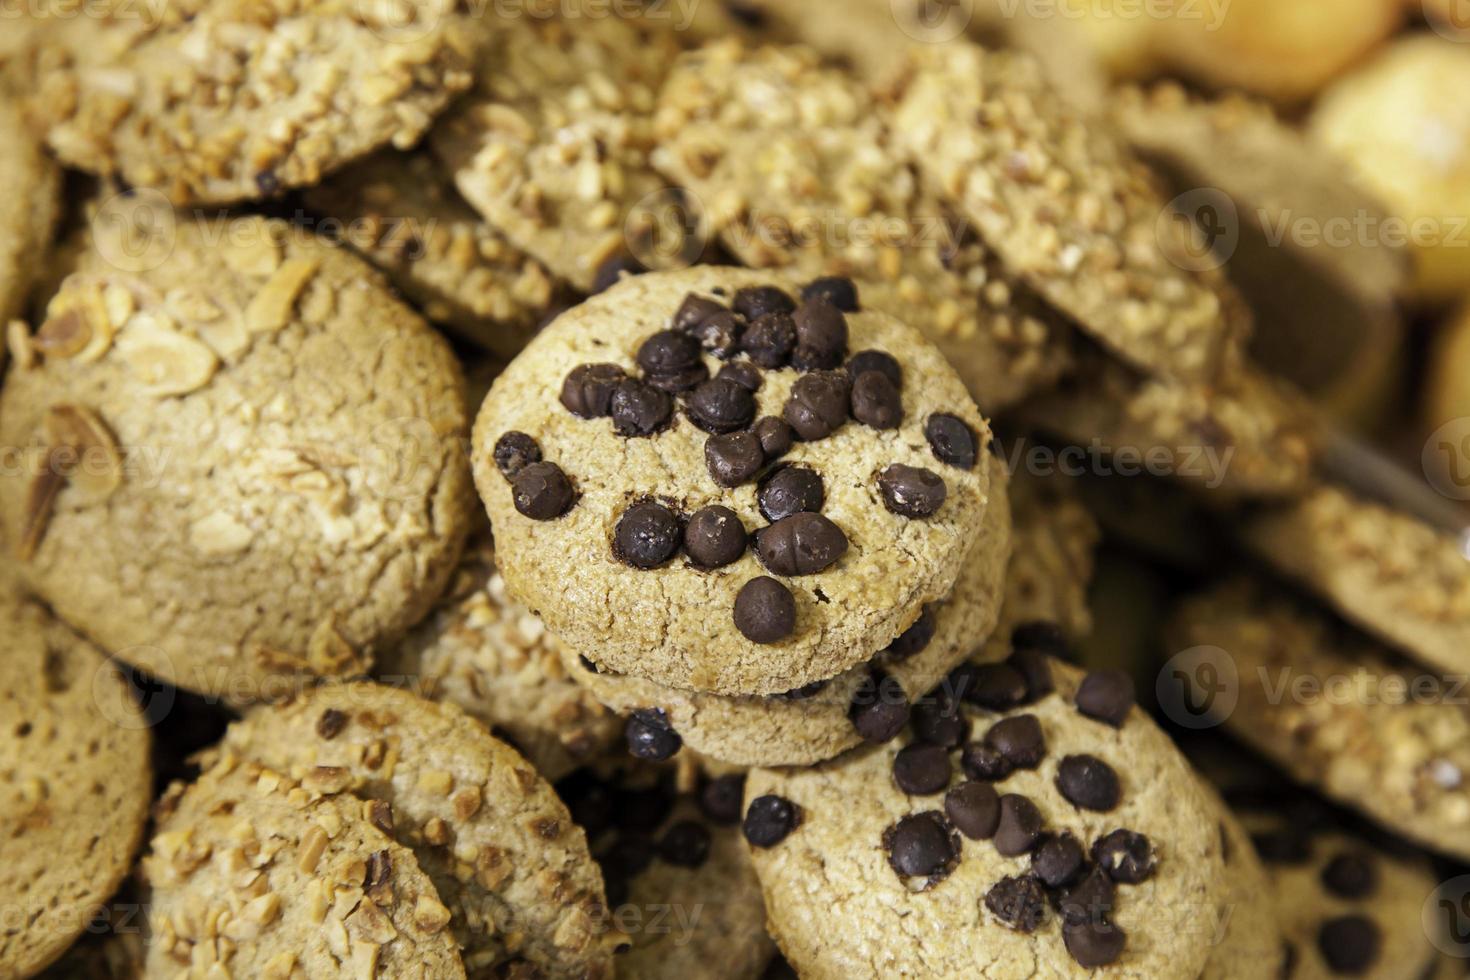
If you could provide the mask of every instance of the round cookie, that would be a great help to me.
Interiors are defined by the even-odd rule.
[[[280,191],[313,184],[341,166],[389,143],[404,150],[416,143],[454,94],[470,86],[470,40],[454,0],[436,0],[404,7],[324,2],[193,0],[142,10],[122,0],[104,0],[80,16],[55,16],[44,26],[40,76],[31,107],[46,128],[49,144],[65,163],[92,173],[118,177],[130,187],[157,190],[176,203],[230,203],[274,196]]]
[[[775,946],[765,931],[765,914],[760,888],[738,827],[745,774],[699,775],[691,786],[683,786],[670,768],[625,763],[581,769],[557,786],[573,815],[586,830],[608,882],[609,917],[630,940],[630,947],[617,958],[617,976],[642,980],[756,980],[775,955]]]
[[[477,483],[492,519],[502,571],[514,595],[543,617],[552,631],[603,667],[673,686],[722,694],[774,694],[835,676],[871,657],[916,620],[922,607],[950,593],[990,496],[988,471],[977,464],[989,442],[989,428],[940,354],[914,331],[880,312],[846,313],[814,294],[791,314],[793,284],[768,273],[702,267],[630,279],[569,312],[543,331],[497,381],[476,422],[473,453]],[[756,546],[740,548],[740,530],[719,510],[698,540],[701,560],[728,563],[706,572],[682,556],[681,520],[716,505],[733,512]],[[848,418],[854,383],[842,366],[857,355],[859,415],[897,428],[875,428]],[[669,329],[678,317],[728,357],[739,333],[740,352],[722,364],[686,331]],[[765,510],[782,517],[767,531],[760,501],[768,487],[762,476],[782,481]],[[539,461],[520,469],[514,448],[522,439]],[[835,301],[852,307],[851,283],[844,283]],[[503,447],[511,479],[496,465],[496,445]],[[792,362],[833,368],[795,372]],[[670,397],[654,384],[684,392]]]
[[[0,130],[8,135],[0,146],[0,176],[9,190],[0,204],[0,327],[22,313],[29,289],[36,280],[37,257],[47,249],[60,211],[60,172],[28,131],[18,107],[10,98],[0,95]],[[5,358],[0,353],[0,368]]]
[[[568,675],[560,656],[564,648],[537,617],[509,597],[504,580],[495,567],[493,544],[487,531],[472,537],[448,593],[428,619],[379,658],[376,675],[381,682],[403,687],[429,699],[454,704],[522,752],[544,778],[555,782],[578,767],[604,755],[622,738],[622,722]]]
[[[863,742],[864,736],[853,723],[853,708],[859,698],[872,691],[875,677],[889,677],[911,699],[927,693],[993,629],[999,615],[1001,582],[1011,553],[1012,533],[1004,463],[991,456],[991,497],[984,523],[952,593],[942,602],[928,606],[914,625],[911,639],[902,639],[863,665],[821,683],[818,690],[801,690],[773,696],[730,697],[675,689],[632,676],[588,670],[588,662],[564,647],[560,656],[567,672],[613,710],[625,715],[653,709],[660,711],[688,748],[726,763],[742,766],[807,766],[831,758]]]
[[[394,838],[412,849],[452,916],[448,924],[472,973],[525,970],[550,978],[606,978],[612,973],[612,950],[619,937],[603,929],[603,887],[582,835],[553,791],[520,756],[455,707],[433,703],[400,690],[369,683],[318,686],[287,706],[262,708],[229,730],[220,749],[298,778],[308,790],[356,794],[368,801],[375,820]]]
[[[1220,826],[1227,881],[1211,952],[1200,980],[1257,980],[1264,977],[1282,977],[1287,960],[1275,903],[1263,899],[1271,892],[1270,881],[1246,829],[1213,788],[1205,785],[1223,815]]]
[[[427,612],[452,571],[472,514],[460,370],[449,348],[356,257],[277,221],[245,217],[207,224],[186,219],[144,197],[115,199],[93,224],[93,239],[29,343],[35,365],[11,372],[0,399],[0,441],[19,457],[0,479],[0,530],[20,561],[22,577],[66,620],[126,661],[183,688],[240,702],[285,696],[307,675],[350,676],[365,672],[375,649],[394,641]]]
[[[810,770],[753,770],[748,779],[744,828],[765,894],[770,928],[785,955],[803,976],[1076,977],[1107,964],[1109,976],[1195,979],[1209,957],[1215,915],[1229,888],[1217,805],[1175,748],[1108,675],[1083,675],[1058,661],[1032,655],[972,679],[964,691],[993,705],[1030,701],[1000,713],[965,706],[972,742],[950,750],[908,739],[861,750]]]
[[[467,975],[448,925],[450,915],[412,853],[372,824],[362,802],[350,796],[314,792],[267,768],[226,754],[192,786],[175,785],[158,807],[156,832],[142,870],[151,892],[146,976],[217,974],[243,977],[336,976],[462,980]]]
[[[7,588],[0,598],[0,614],[6,622],[0,666],[0,784],[6,788],[0,797],[0,890],[7,904],[0,920],[0,976],[29,977],[57,959],[82,934],[98,907],[109,899],[128,873],[142,838],[152,795],[149,730],[124,677],[102,654],[52,618],[36,603],[19,599]]]

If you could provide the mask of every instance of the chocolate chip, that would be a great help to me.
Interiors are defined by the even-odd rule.
[[[691,331],[713,315],[728,311],[724,305],[714,299],[690,293],[685,298],[671,321],[671,325],[675,330]]]
[[[657,847],[659,857],[667,863],[679,867],[694,869],[703,865],[708,858],[711,846],[711,836],[707,828],[695,821],[685,820],[672,825],[659,841]]]
[[[1046,910],[1046,895],[1042,884],[1031,875],[1004,877],[987,891],[984,901],[986,908],[1007,927],[1023,933],[1031,933],[1044,921]]]
[[[768,415],[756,421],[752,430],[760,441],[767,461],[777,460],[789,452],[795,440],[795,433],[791,426],[783,419]]]
[[[558,794],[566,804],[574,822],[592,837],[613,826],[614,803],[611,787],[589,770],[578,770],[558,782],[555,787]]]
[[[819,371],[804,376],[797,380],[783,409],[783,416],[791,425],[800,439],[807,441],[818,441],[831,435],[847,421],[849,410],[849,380],[845,372]]]
[[[1339,897],[1350,900],[1368,899],[1377,889],[1379,881],[1378,869],[1372,858],[1366,854],[1344,853],[1333,858],[1322,871],[1321,880],[1328,891]]]
[[[944,789],[950,781],[951,769],[947,750],[941,746],[916,743],[905,747],[896,755],[893,765],[893,774],[895,782],[902,791],[910,795],[931,795]]]
[[[1011,636],[1011,645],[1013,653],[1036,652],[1067,660],[1072,659],[1070,643],[1064,630],[1058,623],[1047,621],[1028,621],[1015,627]]]
[[[748,541],[748,535],[738,515],[728,508],[716,505],[702,508],[690,518],[684,530],[684,549],[695,565],[705,569],[721,568],[733,563],[744,554]]]
[[[965,696],[968,701],[989,711],[1005,711],[1025,703],[1028,691],[1026,679],[1011,666],[1004,664],[980,664],[972,675],[972,682]]]
[[[1119,925],[1107,920],[1090,920],[1079,923],[1064,923],[1062,931],[1065,946],[1072,957],[1079,965],[1087,969],[1094,969],[1114,963],[1121,955],[1126,945],[1126,933]]]
[[[912,708],[898,679],[885,674],[871,673],[864,680],[853,697],[849,707],[849,718],[859,735],[867,742],[874,744],[886,743],[897,736],[907,723]]]
[[[979,442],[974,430],[959,417],[947,414],[936,414],[929,417],[925,426],[925,434],[933,454],[938,461],[964,470],[973,470],[978,457]]]
[[[665,506],[652,501],[644,501],[635,504],[626,510],[617,523],[614,535],[614,554],[621,561],[634,567],[646,570],[656,568],[670,560],[677,553],[683,534],[679,518]]]
[[[998,828],[1000,817],[1000,803],[998,794],[989,783],[968,781],[960,784],[949,791],[945,799],[945,812],[952,823],[968,838],[976,840],[987,840],[994,836]]]
[[[745,322],[735,314],[726,310],[720,310],[690,329],[690,334],[699,344],[703,350],[722,360],[726,360],[735,356],[741,350],[746,328]]]
[[[799,513],[781,520],[757,532],[755,539],[756,552],[766,568],[778,575],[789,577],[817,574],[829,568],[841,559],[848,549],[848,539],[838,526],[821,514]]]
[[[1000,797],[1000,816],[995,837],[996,850],[1004,857],[1014,857],[1029,853],[1040,842],[1045,822],[1039,810],[1028,798],[1017,794],[1007,794]]]
[[[1380,958],[1382,946],[1382,932],[1376,922],[1364,915],[1345,915],[1328,920],[1320,928],[1318,934],[1318,946],[1328,966],[1335,974],[1360,975],[1367,972]]]
[[[757,500],[760,511],[767,520],[774,523],[803,512],[820,513],[825,501],[824,479],[816,472],[803,466],[790,465],[779,468],[763,481],[757,495]]]
[[[800,811],[791,801],[776,795],[763,795],[753,800],[746,813],[742,828],[745,838],[752,846],[764,848],[774,847],[786,838],[800,823]]]
[[[614,796],[614,815],[620,828],[648,833],[665,823],[676,802],[676,793],[671,773],[662,772],[652,784],[646,785],[617,787]],[[665,724],[662,711],[650,711],[654,722]]]
[[[1073,882],[1081,872],[1085,862],[1085,855],[1082,845],[1072,834],[1064,832],[1057,835],[1049,835],[1031,855],[1032,871],[1048,888],[1059,889]]]
[[[834,305],[820,301],[804,303],[794,314],[793,318],[797,331],[797,345],[792,356],[792,365],[803,371],[835,369],[841,366],[847,353],[849,330],[845,315]]]
[[[492,455],[498,470],[508,480],[513,479],[524,467],[542,461],[542,451],[535,439],[525,433],[517,431],[507,431],[495,443]]]
[[[1156,857],[1150,840],[1144,835],[1120,828],[1096,841],[1092,848],[1092,857],[1113,881],[1124,884],[1138,884],[1151,877],[1156,867]]]
[[[570,482],[563,471],[555,463],[539,462],[522,468],[512,482],[513,503],[518,512],[531,519],[541,521],[553,520],[565,514],[573,504],[574,492]]]
[[[1269,863],[1287,865],[1298,865],[1306,863],[1311,857],[1311,846],[1306,833],[1299,828],[1289,828],[1278,831],[1258,833],[1252,837],[1254,847],[1261,859]]]
[[[859,374],[853,383],[851,398],[851,410],[853,417],[861,423],[876,430],[888,430],[898,428],[903,418],[901,398],[897,390],[883,374],[875,371],[870,371]]]
[[[937,629],[937,617],[932,605],[925,605],[921,610],[919,618],[902,633],[884,651],[894,660],[901,661],[911,658],[926,649],[931,642]]]
[[[890,865],[900,877],[919,877],[931,879],[948,874],[957,860],[960,850],[958,835],[938,811],[927,811],[903,817],[884,831],[882,839]]]
[[[1067,755],[1059,762],[1056,784],[1063,797],[1079,808],[1099,812],[1108,812],[1117,807],[1122,796],[1118,776],[1109,764],[1091,754]]]
[[[655,856],[655,849],[651,840],[644,834],[627,834],[620,837],[598,858],[605,875],[612,879],[624,881],[636,877],[648,868]]]
[[[336,709],[326,709],[318,720],[316,727],[317,734],[323,739],[329,741],[335,739],[347,726],[348,718],[346,714]]]
[[[751,580],[743,586],[736,599],[733,612],[736,628],[751,642],[764,645],[776,643],[787,638],[794,632],[796,621],[796,607],[794,597],[786,586],[772,578],[763,576]]]
[[[625,738],[630,754],[637,758],[652,761],[664,761],[676,754],[682,746],[682,739],[671,727],[663,709],[640,709],[630,716],[625,727]]]
[[[582,668],[592,674],[597,674],[601,672],[597,664],[584,655],[578,655],[579,662]]]
[[[617,384],[613,391],[610,403],[610,412],[615,430],[619,435],[630,438],[650,436],[662,430],[668,423],[673,413],[673,403],[668,394],[634,379],[625,379]]]
[[[706,782],[701,789],[698,802],[701,811],[711,822],[721,825],[733,825],[740,822],[746,778],[744,772],[717,777]]]
[[[734,311],[753,323],[761,317],[772,313],[789,314],[796,310],[796,304],[786,292],[775,286],[741,288],[736,292],[732,304]]]
[[[1049,661],[1045,654],[1027,649],[1014,652],[1005,664],[1024,678],[1026,691],[1023,704],[1033,704],[1052,693],[1055,689]]]
[[[767,369],[778,369],[786,366],[796,343],[796,328],[793,318],[787,313],[772,313],[752,321],[741,340],[741,348],[755,364]]]
[[[659,390],[671,394],[679,394],[695,388],[710,379],[709,370],[702,362],[677,374],[650,374],[645,377],[646,383]]]
[[[627,377],[622,368],[613,364],[584,364],[572,370],[564,381],[560,397],[561,402],[568,411],[580,418],[589,419],[605,417],[610,413],[610,406],[615,387]]]
[[[925,518],[931,516],[941,508],[947,498],[947,488],[944,480],[932,471],[902,464],[893,464],[884,469],[878,476],[878,483],[886,507],[891,513],[910,518]]]
[[[866,350],[853,355],[846,365],[846,371],[854,381],[861,375],[870,371],[875,371],[886,377],[895,390],[902,390],[902,369],[898,361],[888,353],[876,350]]]
[[[765,457],[758,438],[750,431],[736,431],[710,437],[705,444],[705,456],[708,472],[719,487],[732,488],[751,480],[765,464]]]
[[[1046,755],[1046,741],[1039,721],[1034,715],[1024,714],[1004,719],[996,723],[985,736],[985,742],[997,751],[1016,769],[1034,769]]]
[[[618,285],[624,278],[642,275],[649,271],[644,265],[631,255],[625,254],[618,254],[604,261],[599,267],[596,273],[591,295],[598,295]]]
[[[1078,689],[1075,701],[1077,709],[1085,716],[1118,728],[1122,726],[1135,702],[1134,684],[1130,676],[1120,671],[1097,671],[1087,674]]]
[[[1057,904],[1059,911],[1065,923],[1081,923],[1089,921],[1105,921],[1114,908],[1116,889],[1114,883],[1100,868],[1093,866],[1088,869],[1077,883],[1064,889],[1058,897]]]
[[[761,370],[752,363],[740,361],[723,365],[718,373],[717,378],[733,381],[753,393],[759,391],[763,384],[764,379]]]
[[[924,742],[949,748],[958,747],[968,735],[968,722],[951,699],[932,694],[913,707],[912,720],[915,736]]]
[[[973,742],[966,746],[961,755],[961,767],[971,779],[992,782],[1002,781],[1010,776],[1014,767],[999,751],[988,745],[978,742]]]
[[[702,364],[700,347],[697,341],[686,333],[676,330],[663,330],[646,339],[637,352],[636,359],[639,366],[647,375],[676,375]]]
[[[691,421],[700,428],[711,433],[727,433],[748,427],[755,418],[756,404],[752,392],[735,381],[726,378],[710,380],[698,386],[689,397],[687,411]]]
[[[853,280],[843,277],[823,277],[813,281],[802,289],[801,297],[804,302],[824,301],[844,312],[851,313],[860,312],[859,290]]]

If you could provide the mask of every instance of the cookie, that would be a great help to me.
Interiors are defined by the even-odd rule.
[[[900,145],[943,193],[953,198],[1009,270],[1116,355],[1143,371],[1197,384],[1214,380],[1243,341],[1242,324],[1229,315],[1230,288],[1217,270],[1193,271],[1182,227],[1160,219],[1166,199],[1154,177],[1137,162],[1107,127],[1068,105],[1043,81],[1038,63],[1026,56],[957,43],[925,47],[914,55],[912,71],[894,115],[894,134]]]
[[[608,883],[609,916],[630,939],[630,947],[617,958],[617,975],[638,980],[756,980],[775,955],[775,946],[766,933],[762,896],[739,826],[744,773],[715,776],[696,774],[692,785],[682,785],[671,769],[624,762],[581,770],[557,785],[572,813],[586,831]]]
[[[509,597],[505,582],[494,564],[494,548],[487,531],[472,538],[446,596],[427,620],[379,658],[376,675],[385,683],[406,688],[428,699],[455,704],[519,750],[545,779],[556,781],[578,767],[606,755],[622,738],[623,724],[569,676],[559,657],[563,647],[536,616]]]
[[[1206,786],[1223,816],[1220,826],[1227,884],[1214,939],[1214,945],[1200,980],[1254,980],[1265,977],[1284,977],[1289,955],[1285,950],[1276,904],[1264,898],[1272,892],[1270,879],[1245,828],[1212,788]]]
[[[143,11],[132,4],[113,0],[89,9],[87,17],[53,15],[44,32],[45,55],[31,110],[42,120],[50,146],[67,165],[160,192],[176,203],[229,203],[271,197],[284,190],[314,184],[336,169],[387,144],[405,149],[415,144],[454,95],[469,86],[472,57],[464,23],[454,0],[432,0],[408,10],[361,4],[196,0]]]
[[[631,676],[590,670],[586,659],[563,647],[560,655],[566,671],[612,709],[636,719],[642,712],[659,710],[686,746],[707,756],[738,766],[807,766],[831,758],[865,741],[854,708],[872,691],[875,677],[886,678],[910,698],[927,693],[992,631],[999,615],[1001,586],[1013,538],[1004,464],[991,458],[991,496],[983,525],[950,596],[927,607],[909,631],[868,663],[802,689],[766,697],[731,697],[681,690]],[[1029,529],[1017,528],[1015,537],[1024,536]]]
[[[19,449],[19,460],[0,477],[0,529],[26,580],[63,618],[122,659],[178,686],[239,703],[286,695],[307,675],[361,675],[376,648],[391,643],[425,615],[453,569],[472,511],[460,373],[450,349],[358,259],[282,223],[248,216],[205,225],[143,199],[120,199],[94,223],[93,240],[28,344],[33,368],[12,371],[0,399],[0,443]]]
[[[1073,481],[1079,496],[1110,542],[1119,543],[1157,566],[1200,574],[1209,574],[1226,542],[1217,522],[1211,520],[1198,495],[1180,483],[1144,473],[1133,476],[1088,473]]]
[[[0,324],[8,324],[23,312],[30,288],[36,280],[36,256],[47,249],[60,212],[60,172],[29,134],[17,104],[0,94],[0,131],[9,134],[0,149],[0,172],[10,190],[0,207]],[[5,362],[0,354],[0,367]]]
[[[427,153],[407,154],[387,149],[347,169],[305,193],[307,205],[326,216],[323,227],[337,225],[349,245],[386,273],[397,288],[434,322],[507,359],[519,352],[558,297],[558,284],[544,266],[515,247],[491,227],[458,195],[441,165]]]
[[[627,222],[636,205],[663,189],[663,182],[647,164],[652,145],[651,114],[658,85],[678,49],[678,34],[661,26],[605,13],[600,16],[490,16],[477,26],[484,35],[475,88],[432,133],[431,144],[452,173],[457,188],[491,225],[580,291],[592,292],[603,264],[627,251],[634,228]]]
[[[1456,674],[1470,666],[1470,583],[1466,576],[1466,562],[1459,539],[1409,516],[1330,485],[1321,485],[1297,501],[1252,515],[1242,526],[1246,544],[1275,568],[1334,607],[1341,615],[1423,664]]]
[[[133,700],[128,683],[112,663],[33,602],[23,600],[7,589],[0,597],[0,613],[6,621],[4,650],[0,660],[0,718],[5,718],[0,744],[0,781],[6,788],[0,796],[0,890],[6,897],[6,915],[0,926],[0,976],[30,977],[58,958],[84,931],[97,908],[111,897],[130,869],[142,838],[152,792],[147,721]]]
[[[812,291],[798,307],[795,284],[766,272],[705,267],[630,279],[567,313],[543,331],[497,381],[477,420],[473,453],[477,482],[494,526],[500,566],[510,590],[570,647],[607,669],[675,687],[719,694],[774,694],[833,677],[871,658],[953,588],[969,541],[976,540],[989,497],[988,427],[940,354],[911,329],[878,311],[847,312]],[[853,307],[853,284],[825,283],[844,306]]]
[[[706,233],[719,234],[723,245],[749,267],[783,269],[810,279],[836,275],[861,280],[865,305],[904,319],[936,344],[955,367],[984,411],[996,412],[1056,380],[1070,364],[1070,327],[1013,278],[919,173],[892,148],[893,136],[878,104],[854,74],[822,66],[806,48],[750,47],[732,39],[682,56],[658,97],[656,168],[699,202]]]
[[[352,796],[313,791],[272,770],[226,754],[192,786],[175,785],[158,807],[156,832],[142,868],[150,893],[147,975],[221,975],[267,977],[361,975],[388,978],[465,978],[466,972],[448,924],[450,914],[412,853],[377,827],[364,804]]]
[[[1215,722],[1304,784],[1431,850],[1461,857],[1470,856],[1470,717],[1459,703],[1461,681],[1406,669],[1391,659],[1387,650],[1277,591],[1240,579],[1182,603],[1168,631],[1169,649],[1178,652],[1173,665],[1186,676],[1217,679],[1215,694],[1204,704],[1200,722]]]
[[[1002,710],[960,708],[973,741],[951,749],[906,738],[805,770],[753,770],[748,779],[744,828],[765,895],[770,929],[785,955],[803,976],[1071,976],[1105,965],[1116,976],[1196,978],[1210,955],[1216,911],[1228,892],[1219,808],[1175,748],[1108,675],[1087,675],[1049,658],[1032,656],[973,680],[963,692]]]
[[[220,752],[248,759],[300,779],[307,790],[361,795],[376,824],[414,852],[447,909],[447,924],[472,975],[523,970],[549,977],[609,977],[616,936],[605,930],[602,881],[588,853],[586,841],[551,788],[524,759],[454,707],[426,701],[406,692],[373,683],[319,686],[288,706],[262,709],[228,731]]]

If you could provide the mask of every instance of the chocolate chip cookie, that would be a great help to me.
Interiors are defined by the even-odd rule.
[[[18,456],[0,479],[0,528],[25,580],[67,621],[126,661],[183,688],[240,702],[284,696],[308,677],[364,674],[377,647],[393,642],[426,613],[452,572],[472,510],[460,370],[448,347],[358,259],[280,222],[246,216],[204,223],[146,201],[121,197],[93,223],[92,240],[28,344],[31,368],[12,371],[0,399],[0,441]]]
[[[1229,890],[1218,806],[1168,739],[1132,703],[1131,689],[1111,674],[1082,674],[1044,655],[1029,654],[952,677],[943,725],[806,770],[752,770],[748,780],[743,826],[764,891],[773,934],[788,960],[804,975],[880,976],[1071,975],[1103,967],[1124,976],[1197,978],[1209,958],[1217,911]]]
[[[978,538],[989,498],[988,426],[941,355],[914,331],[885,314],[854,308],[856,287],[845,281],[802,286],[766,273],[706,267],[630,279],[564,315],[542,332],[497,381],[477,420],[473,452],[477,482],[492,519],[501,569],[511,590],[568,645],[603,667],[670,686],[721,694],[776,694],[830,678],[869,660],[953,589],[965,556],[963,543]]]

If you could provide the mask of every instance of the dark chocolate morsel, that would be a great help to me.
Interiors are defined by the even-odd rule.
[[[894,640],[885,651],[892,659],[902,661],[910,658],[925,650],[932,641],[937,629],[937,617],[932,604],[926,604],[921,610],[919,618]]]
[[[791,465],[778,468],[762,481],[757,496],[757,502],[762,515],[769,521],[777,522],[803,512],[820,513],[825,501],[825,489],[822,477],[815,471],[803,466]]]
[[[1074,881],[1083,869],[1086,858],[1082,845],[1071,833],[1064,833],[1048,836],[1032,854],[1032,872],[1049,888],[1060,889]]]
[[[872,370],[884,375],[896,390],[901,390],[903,381],[902,369],[898,361],[888,353],[876,350],[864,350],[852,356],[846,366],[846,371],[854,381],[862,374]]]
[[[854,418],[861,423],[876,430],[888,430],[897,428],[903,420],[902,402],[898,391],[884,375],[876,371],[869,371],[857,376],[853,383],[851,398],[851,411]]]
[[[945,800],[945,812],[950,820],[962,834],[973,840],[988,840],[994,836],[999,826],[1000,808],[999,796],[990,784],[984,782],[966,781],[948,791]]]
[[[1030,933],[1036,930],[1044,920],[1047,907],[1047,897],[1041,882],[1031,875],[1017,875],[1003,878],[989,889],[984,898],[985,907],[1002,923],[1011,929],[1024,933]]]
[[[1095,671],[1085,676],[1077,691],[1075,701],[1077,709],[1086,716],[1117,728],[1122,726],[1135,702],[1135,687],[1130,676],[1120,671]]]
[[[783,416],[803,441],[817,441],[828,437],[844,425],[849,415],[850,381],[844,371],[818,371],[803,376],[797,380],[783,409]]]
[[[719,434],[727,433],[748,427],[754,421],[756,405],[752,392],[742,385],[728,378],[708,380],[696,388],[689,397],[686,409],[690,419],[696,426],[708,432]]]
[[[610,404],[610,412],[616,433],[629,438],[651,436],[663,429],[669,423],[673,410],[673,402],[668,394],[635,379],[625,379],[617,384],[612,393]]]
[[[974,430],[959,417],[947,414],[934,414],[928,419],[924,430],[932,452],[938,461],[964,470],[973,470],[978,458],[979,442]]]
[[[1017,794],[1007,794],[1000,797],[1000,816],[995,838],[995,848],[1004,857],[1016,857],[1030,852],[1040,843],[1045,821],[1034,803],[1025,797]]]
[[[745,361],[737,361],[723,365],[718,373],[716,378],[731,380],[752,392],[758,392],[762,386],[764,381],[763,375],[760,369],[752,363]]]
[[[934,878],[945,875],[953,869],[960,852],[958,836],[942,815],[936,811],[925,811],[905,816],[884,831],[882,841],[887,851],[890,865],[900,877]]]
[[[1109,764],[1092,755],[1080,754],[1065,756],[1059,764],[1056,779],[1057,788],[1067,800],[1080,808],[1097,812],[1107,812],[1116,808],[1122,798],[1118,776]]]
[[[659,567],[670,560],[678,551],[683,535],[683,531],[678,516],[661,504],[651,501],[642,501],[628,508],[619,519],[614,532],[614,553],[619,560],[636,568],[648,570]]]
[[[1156,856],[1151,841],[1144,835],[1120,828],[1097,840],[1092,846],[1092,858],[1113,881],[1123,884],[1138,884],[1151,877],[1156,867]]]
[[[723,434],[710,436],[705,445],[706,464],[711,477],[718,486],[725,488],[736,487],[754,478],[764,465],[765,457],[758,438],[750,431],[736,431]]]
[[[675,330],[691,331],[711,316],[721,312],[728,312],[727,308],[715,299],[691,293],[686,296],[670,323]]]
[[[667,830],[657,845],[659,857],[667,863],[680,867],[693,869],[702,866],[708,858],[712,841],[709,830],[696,821],[686,820],[676,823]]]
[[[512,498],[516,510],[525,517],[540,521],[553,520],[565,514],[572,506],[575,496],[571,483],[563,471],[555,463],[539,462],[521,468],[512,482]]]
[[[615,364],[584,364],[572,370],[564,381],[560,397],[562,405],[575,416],[586,419],[600,418],[609,415],[612,396],[617,384],[625,379],[626,375],[622,368]]]
[[[800,824],[800,811],[791,801],[776,795],[764,795],[753,800],[747,810],[742,829],[746,840],[753,846],[763,848],[774,847],[786,838]]]
[[[744,287],[736,292],[732,304],[734,311],[742,316],[748,321],[753,322],[763,316],[773,313],[790,314],[796,310],[796,303],[786,292],[775,286]]]
[[[493,448],[492,456],[499,472],[508,480],[513,479],[524,467],[543,461],[542,451],[535,439],[525,433],[517,431],[508,431],[497,440]]]
[[[1323,870],[1321,876],[1324,887],[1333,894],[1346,900],[1361,900],[1371,897],[1378,888],[1379,878],[1378,869],[1372,857],[1366,853],[1344,853],[1333,857]]]
[[[748,542],[748,534],[737,514],[728,508],[716,504],[701,509],[691,516],[684,530],[684,550],[691,560],[699,568],[712,569],[724,567],[737,561],[745,552]]]
[[[764,645],[776,643],[787,638],[794,632],[796,621],[796,607],[794,597],[787,587],[773,578],[763,576],[746,583],[737,596],[734,608],[734,619],[737,629],[751,642]]]
[[[772,416],[766,416],[757,420],[752,430],[760,441],[763,451],[768,462],[777,460],[789,452],[795,441],[795,432],[786,420]]]
[[[1039,765],[1046,753],[1046,741],[1039,721],[1034,715],[1024,714],[1002,719],[990,728],[984,739],[986,743],[997,751],[1016,769],[1032,769]]]
[[[1107,919],[1092,919],[1083,922],[1063,924],[1063,939],[1068,952],[1079,965],[1087,969],[1095,969],[1112,964],[1120,957],[1126,945],[1126,933],[1120,926]]]
[[[625,737],[630,754],[637,758],[652,761],[664,761],[676,754],[682,746],[682,739],[671,727],[663,709],[640,709],[630,716],[625,727]]]
[[[796,343],[796,326],[789,313],[772,313],[752,321],[746,330],[741,342],[741,348],[753,362],[763,368],[775,370],[786,366]]]
[[[797,345],[792,356],[792,365],[802,371],[835,369],[841,366],[847,354],[849,330],[845,315],[834,305],[821,301],[803,303],[794,313],[793,320],[797,329]]]
[[[700,790],[699,799],[699,807],[704,816],[714,823],[721,825],[734,825],[740,823],[746,777],[744,773],[735,773],[710,779]]]
[[[892,513],[914,519],[930,517],[941,508],[947,497],[947,487],[943,478],[930,470],[894,463],[881,471],[878,477],[878,483],[886,508]]]
[[[1363,915],[1345,915],[1327,920],[1319,929],[1318,946],[1332,973],[1347,975],[1361,975],[1368,972],[1380,957],[1383,941],[1381,929],[1373,919]]]
[[[788,577],[818,574],[836,564],[848,550],[848,539],[838,526],[820,514],[800,513],[784,519],[756,532],[755,543],[756,551],[764,566],[775,574]]]
[[[929,795],[940,792],[947,787],[951,776],[951,769],[948,751],[940,746],[917,742],[907,746],[899,751],[893,762],[893,780],[904,793],[911,795]]]
[[[839,277],[823,277],[813,281],[802,289],[801,296],[803,302],[824,301],[847,313],[860,312],[860,302],[858,288],[851,278]]]
[[[885,743],[896,737],[908,722],[911,710],[907,696],[898,680],[886,674],[870,673],[853,696],[849,709],[849,717],[857,732],[865,741],[875,744]]]

